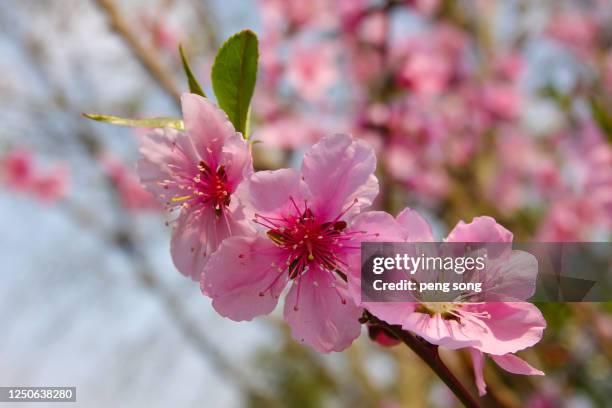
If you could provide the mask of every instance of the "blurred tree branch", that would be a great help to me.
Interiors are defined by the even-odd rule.
[[[71,217],[80,225],[85,226],[98,234],[102,241],[118,249],[130,260],[139,283],[159,300],[183,335],[205,361],[209,362],[224,376],[228,376],[245,395],[251,395],[267,402],[269,406],[276,406],[275,399],[250,380],[241,369],[228,360],[223,354],[194,323],[181,300],[173,291],[161,284],[155,274],[153,266],[140,249],[133,234],[134,229],[126,218],[116,224],[116,228],[108,228],[97,222],[97,216],[81,206],[67,203],[67,208]],[[49,74],[42,59],[43,55],[37,51],[37,41],[32,38],[21,38],[16,34],[15,41],[21,43],[21,47],[32,68],[37,72],[41,80],[46,83],[51,92],[49,106],[53,106],[74,118],[77,129],[74,134],[75,141],[82,146],[84,152],[92,162],[98,162],[98,154],[103,151],[103,147],[90,125],[80,116],[80,112],[72,105],[68,95]],[[119,215],[125,215],[122,211],[118,193],[111,182],[108,183],[114,198],[114,211]]]
[[[176,86],[172,73],[160,62],[162,59],[157,54],[156,50],[142,42],[137,33],[132,30],[131,25],[125,18],[113,0],[95,0],[96,3],[106,16],[109,23],[112,28],[124,41],[129,47],[132,53],[160,87],[171,97],[178,106],[181,92]]]

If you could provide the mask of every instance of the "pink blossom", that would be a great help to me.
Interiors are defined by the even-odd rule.
[[[546,324],[541,312],[530,303],[520,302],[459,303],[449,302],[361,302],[359,267],[358,257],[353,256],[350,260],[349,290],[356,302],[362,305],[379,318],[390,324],[399,325],[405,330],[415,333],[429,342],[452,349],[471,347],[485,353],[500,356],[532,346],[540,340]],[[368,212],[360,215],[354,220],[353,228],[374,233],[375,241],[388,242],[424,242],[433,241],[430,227],[420,215],[411,209],[405,209],[395,219],[385,212]],[[498,279],[491,287],[503,283],[504,293],[513,296],[531,296],[524,292],[536,288],[525,284],[530,281],[535,282],[533,259],[522,257],[514,251],[504,251],[496,246],[496,258],[509,257],[500,264],[502,268],[491,278]],[[478,217],[468,224],[460,221],[444,241],[451,242],[512,243],[512,233],[497,223],[490,217]]]
[[[292,330],[293,337],[321,352],[339,351],[349,346],[360,332],[361,309],[354,304],[347,292],[347,284],[337,273],[346,274],[347,254],[359,252],[359,246],[354,240],[365,233],[350,228],[349,224],[354,215],[371,204],[378,191],[378,181],[373,174],[376,164],[374,153],[365,143],[344,135],[337,135],[321,139],[304,157],[301,172],[290,169],[257,172],[240,190],[254,212],[252,220],[262,228],[256,236],[233,237],[224,241],[205,267],[201,282],[202,292],[212,298],[213,307],[222,315],[238,321],[249,320],[259,315],[270,313],[276,306],[279,296],[289,282],[290,288],[284,304],[284,316]]]
[[[590,240],[598,229],[607,234],[612,227],[612,173],[600,170],[612,168],[612,149],[597,126],[591,122],[585,122],[582,126],[578,134],[567,137],[559,149],[566,154],[567,173],[573,177],[557,188],[551,196],[553,200],[551,206],[539,228],[538,239],[545,241],[571,241]]]
[[[594,16],[578,12],[577,10],[572,12],[558,13],[552,17],[547,28],[547,33],[556,40],[570,47],[575,51],[586,52],[594,47],[599,34],[600,28]]]
[[[67,167],[63,165],[58,165],[42,174],[35,176],[32,181],[32,191],[42,202],[52,203],[66,196],[68,189],[68,177],[69,171]]]
[[[494,118],[509,120],[515,119],[519,115],[522,100],[520,92],[514,84],[500,83],[493,82],[485,85],[482,90],[482,104],[485,110],[492,114]]]
[[[54,202],[64,197],[68,190],[68,168],[63,165],[57,165],[51,168],[43,170],[38,169],[30,151],[24,150],[13,150],[5,155],[0,161],[0,176],[2,176],[4,184],[9,188],[14,190],[32,194],[41,201],[48,203]]]
[[[1,162],[3,179],[5,184],[9,187],[16,190],[26,190],[31,186],[34,175],[34,160],[30,152],[25,150],[12,150],[3,157]]]
[[[384,61],[383,57],[379,51],[370,47],[351,47],[351,63],[349,67],[352,76],[354,80],[356,92],[359,92],[362,85],[370,82],[376,79],[381,70],[384,66]]]
[[[133,170],[128,169],[119,159],[109,154],[105,154],[100,159],[102,165],[106,173],[110,180],[114,185],[124,208],[134,212],[144,210],[157,210],[161,209],[160,205],[156,202],[154,198],[140,183],[137,176]]]
[[[296,46],[292,50],[287,69],[287,78],[290,84],[295,88],[299,95],[310,101],[317,101],[337,80],[339,75],[335,60],[337,56],[335,49],[327,44],[315,47],[310,47]]]
[[[293,116],[289,114],[280,118],[277,120],[262,124],[254,134],[254,137],[269,145],[282,148],[297,148],[309,145],[318,140],[322,137],[322,130],[318,128],[314,122],[301,116]]]
[[[449,83],[453,73],[453,63],[447,57],[436,50],[426,49],[415,50],[409,54],[398,73],[397,79],[399,84],[409,88],[418,94],[425,95],[433,95],[438,94],[444,90]]]
[[[432,30],[413,36],[407,39],[396,40],[391,49],[391,59],[397,67],[395,70],[397,83],[421,96],[435,96],[441,94],[445,90],[462,75],[463,67],[462,61],[465,48],[465,35],[451,26],[443,24],[436,24]]]
[[[209,255],[214,252],[224,239],[234,234],[246,233],[249,229],[240,204],[233,194],[240,183],[252,173],[252,164],[247,142],[235,130],[225,114],[208,100],[194,94],[184,94],[181,99],[185,128],[185,133],[169,128],[155,131],[141,139],[140,148],[141,157],[137,167],[138,175],[145,188],[168,209],[179,211],[178,217],[173,223],[174,227],[171,244],[171,252],[174,263],[180,272],[197,280]]]
[[[153,45],[158,48],[173,56],[178,56],[177,52],[179,44],[183,35],[180,29],[177,25],[173,24],[171,20],[162,16],[154,16],[143,14],[140,19],[143,25],[147,30]]]
[[[269,32],[277,30],[294,30],[310,24],[324,27],[329,25],[331,16],[327,0],[314,0],[310,1],[294,0],[260,0],[262,15],[262,19],[265,31]]]
[[[439,9],[441,2],[440,0],[406,0],[406,2],[416,10],[426,16],[431,16]]]
[[[382,45],[386,41],[389,27],[389,18],[384,12],[376,12],[362,19],[360,24],[358,33],[360,40],[375,45]]]
[[[504,355],[489,355],[490,358],[500,367],[506,371],[514,374],[527,375],[545,375],[542,371],[536,369],[520,358],[513,354],[509,353]],[[486,395],[486,385],[483,374],[484,362],[484,353],[474,348],[470,348],[470,352],[473,364],[474,375],[480,397]]]
[[[494,74],[503,80],[516,81],[524,71],[525,65],[523,58],[520,54],[512,53],[507,53],[499,56],[493,61],[493,68]]]

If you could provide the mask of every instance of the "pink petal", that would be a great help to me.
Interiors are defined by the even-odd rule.
[[[195,281],[199,281],[200,275],[207,259],[206,247],[203,241],[206,226],[201,217],[197,217],[193,212],[188,212],[182,211],[176,221],[171,240],[171,254],[175,267],[185,276],[190,277]]]
[[[486,384],[484,380],[483,372],[484,364],[484,356],[482,352],[475,349],[471,348],[469,349],[473,364],[473,368],[476,385],[480,396],[484,396],[486,393]]]
[[[236,131],[224,112],[207,99],[195,94],[188,93],[184,93],[181,98],[181,104],[186,132],[192,141],[195,148],[199,156],[203,160],[212,168],[216,168],[219,163],[219,158],[224,144],[227,139],[236,135]]]
[[[535,291],[538,268],[538,261],[533,255],[523,251],[512,250],[508,257],[494,259],[487,263],[485,281],[485,289],[487,293],[486,297],[487,301],[524,301],[530,298]]]
[[[292,169],[282,169],[273,171],[258,171],[238,190],[246,190],[237,192],[257,213],[264,214],[277,213],[282,213],[284,209],[291,207],[290,214],[295,212],[289,198],[293,197],[297,202],[301,203],[303,195],[299,173]]]
[[[499,242],[506,242],[511,243],[513,239],[513,234],[508,230],[496,222],[494,218],[487,216],[475,217],[472,222],[468,224],[461,220],[448,235],[446,241],[453,242],[486,242],[490,243]]]
[[[370,211],[359,214],[355,217],[351,224],[351,229],[357,231],[366,231],[368,235],[362,241],[371,242],[388,242],[403,241],[403,229],[391,215],[383,211]]]
[[[492,302],[479,305],[470,306],[466,304],[465,308],[478,313],[487,312],[491,316],[486,318],[469,320],[465,322],[464,330],[469,337],[480,340],[480,344],[473,347],[490,354],[501,355],[515,352],[534,345],[539,341],[546,326],[546,322],[538,308],[530,303],[522,302]]]
[[[279,271],[279,265],[284,266],[283,254],[271,241],[260,236],[235,236],[225,240],[218,249],[210,258],[203,271],[201,282],[202,292],[212,298],[212,305],[218,313],[233,320],[238,321],[250,320],[257,316],[270,313],[275,307],[287,280],[287,275],[283,268]]]
[[[178,270],[184,275],[198,281],[209,256],[218,248],[222,241],[231,235],[249,234],[251,230],[245,220],[239,220],[240,212],[226,212],[225,216],[219,217],[209,208],[204,208],[197,212],[189,211],[189,209],[183,209],[176,221],[171,240],[171,253],[173,261]]]
[[[412,313],[399,323],[386,320],[392,324],[401,324],[402,328],[412,332],[422,337],[431,343],[439,345],[453,350],[468,347],[479,345],[479,339],[468,333],[464,332],[464,327],[455,320],[448,320],[443,318],[437,313],[431,316],[426,313]]]
[[[373,174],[376,167],[376,159],[373,149],[363,141],[356,140],[346,135],[335,135],[324,138],[312,147],[310,151],[305,155],[302,167],[302,175],[313,199],[314,213],[323,218],[336,216],[356,199],[359,200],[351,210],[352,215],[369,206],[378,193],[378,181]]]
[[[514,374],[529,375],[546,375],[541,371],[536,369],[530,365],[525,361],[513,354],[500,355],[502,356],[491,355],[491,357],[500,367],[509,372]]]
[[[334,279],[329,273],[318,270],[312,270],[304,274],[300,279],[299,300],[298,296],[298,282],[294,283],[285,300],[284,315],[286,320],[291,328],[293,337],[297,340],[310,346],[320,352],[343,351],[359,336],[361,329],[360,319],[363,310],[356,306],[349,297],[344,282]]]
[[[416,211],[407,207],[396,217],[397,222],[405,229],[405,236],[403,240],[409,242],[430,242],[434,241],[431,227],[427,221]]]
[[[388,213],[381,211],[370,211],[357,215],[353,220],[350,227],[351,231],[366,231],[368,235],[362,240],[365,242],[386,242],[401,241],[401,229],[393,217]],[[361,303],[361,256],[360,251],[352,251],[348,254],[347,265],[348,263],[347,273],[349,292],[354,301],[358,304]]]
[[[251,154],[249,150],[248,142],[241,137],[239,133],[235,133],[228,136],[222,149],[221,160],[225,167],[225,171],[228,178],[228,182],[233,190],[244,180],[248,179],[252,175],[253,170]]]
[[[180,177],[191,178],[196,175],[198,162],[197,155],[188,137],[184,134],[173,129],[167,128],[165,129],[158,129],[141,137],[139,149],[141,157],[137,165],[137,172],[142,184],[160,203],[165,204],[169,197],[182,195],[181,191],[175,188],[173,183],[168,184],[168,189],[163,188],[160,183],[168,179],[175,180]]]
[[[494,258],[508,255],[511,248],[513,238],[513,234],[508,230],[496,222],[494,218],[487,216],[475,217],[469,225],[461,220],[448,235],[446,239],[447,242],[456,242],[463,243],[467,242],[484,243],[490,243],[494,245],[483,245],[487,250],[489,258]],[[508,245],[499,245],[499,243],[504,243]]]

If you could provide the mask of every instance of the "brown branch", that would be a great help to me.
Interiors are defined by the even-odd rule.
[[[410,333],[389,324],[379,319],[366,311],[366,316],[368,321],[383,328],[399,339],[421,358],[437,375],[449,388],[464,405],[469,408],[478,408],[479,404],[471,394],[448,368],[440,358],[438,353],[437,346],[427,343],[419,339]]]

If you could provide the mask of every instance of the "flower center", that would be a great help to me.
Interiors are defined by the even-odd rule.
[[[346,263],[338,257],[338,253],[347,248],[360,248],[346,246],[358,232],[346,232],[347,223],[340,219],[352,205],[332,220],[323,222],[317,218],[305,201],[304,208],[300,209],[296,202],[291,197],[296,213],[292,216],[280,218],[273,218],[256,214],[254,221],[268,229],[266,234],[277,246],[286,250],[288,254],[286,263],[289,279],[296,279],[311,268],[317,267],[326,271],[338,272],[346,267]]]
[[[170,198],[165,207],[171,210],[180,208],[199,207],[212,207],[218,219],[224,214],[224,209],[230,204],[231,198],[231,191],[224,165],[220,165],[213,171],[204,161],[200,161],[197,167],[198,173],[194,176],[190,178],[184,178],[179,181],[167,180],[160,183],[163,188],[168,189],[173,184],[183,193]]]
[[[193,178],[193,190],[195,194],[199,199],[202,204],[208,204],[212,206],[217,217],[222,216],[222,208],[228,206],[231,200],[231,192],[228,183],[228,178],[223,165],[218,166],[214,172],[205,162],[201,161],[198,165],[199,174]]]
[[[416,312],[426,313],[431,315],[436,314],[440,314],[444,318],[450,318],[454,310],[458,308],[459,306],[453,303],[447,302],[421,302],[417,308]]]
[[[482,305],[482,302],[463,303],[443,302],[421,302],[415,309],[416,312],[423,313],[433,316],[437,314],[445,320],[454,320],[463,325],[470,322],[485,332],[489,331],[486,325],[483,321],[492,318],[487,310],[480,310],[471,308],[470,306]]]

